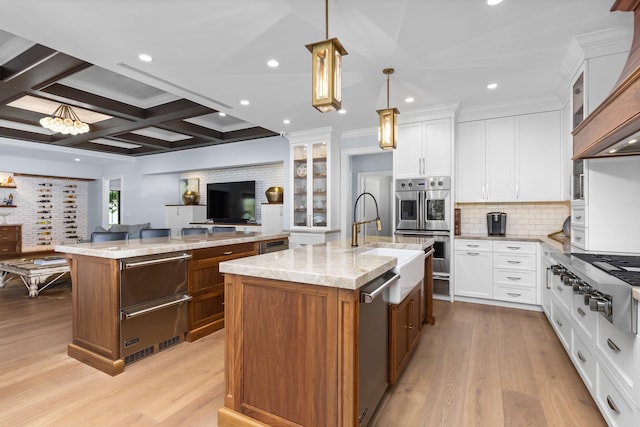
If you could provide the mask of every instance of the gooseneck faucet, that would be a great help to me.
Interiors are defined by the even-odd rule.
[[[376,226],[378,231],[382,231],[382,223],[379,214],[378,206],[377,201],[371,193],[367,192],[362,192],[356,199],[354,206],[352,228],[352,238],[351,247],[358,247],[358,234],[360,229],[360,225],[370,223],[376,221]],[[358,201],[365,195],[369,195],[373,200],[375,204],[376,210],[376,219],[368,220],[357,222],[356,217],[357,207]]]

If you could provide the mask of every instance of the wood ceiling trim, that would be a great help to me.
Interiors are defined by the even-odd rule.
[[[6,82],[7,82],[32,69],[53,56],[57,54],[57,52],[51,49],[41,45],[34,45],[21,54],[4,64],[0,69],[0,80]]]
[[[224,133],[216,130],[205,127],[181,120],[172,121],[163,123],[162,128],[166,130],[191,136],[195,138],[203,138],[212,141],[218,141],[222,142],[224,137]]]

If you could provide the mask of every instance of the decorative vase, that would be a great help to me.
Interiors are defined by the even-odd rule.
[[[269,203],[282,203],[283,201],[283,188],[278,186],[274,186],[276,187],[270,187],[266,190],[265,194]]]
[[[183,203],[186,205],[194,205],[198,204],[200,199],[200,195],[196,192],[192,191],[186,191],[182,196]]]

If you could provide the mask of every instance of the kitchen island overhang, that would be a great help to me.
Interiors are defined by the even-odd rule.
[[[359,288],[381,274],[395,267],[397,260],[393,257],[363,254],[376,246],[426,250],[433,245],[431,238],[398,236],[389,238],[379,238],[364,247],[353,249],[348,242],[341,241],[292,249],[282,252],[224,262],[219,265],[225,275],[225,406],[218,411],[218,424],[222,426],[261,425],[358,426],[359,372]]]

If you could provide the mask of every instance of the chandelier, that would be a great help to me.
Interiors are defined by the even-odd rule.
[[[322,112],[338,111],[341,107],[341,57],[348,54],[337,38],[329,39],[328,22],[328,0],[325,0],[325,40],[305,46],[312,54],[312,106]]]
[[[70,106],[62,104],[53,112],[52,116],[48,116],[43,118],[39,121],[42,126],[55,132],[58,133],[75,135],[85,133],[89,131],[89,124],[82,122],[74,111]]]
[[[396,108],[389,108],[389,75],[395,72],[393,68],[387,68],[382,71],[387,77],[387,108],[382,110],[377,110],[379,117],[379,145],[382,150],[395,149],[397,144],[397,115],[400,111]]]

